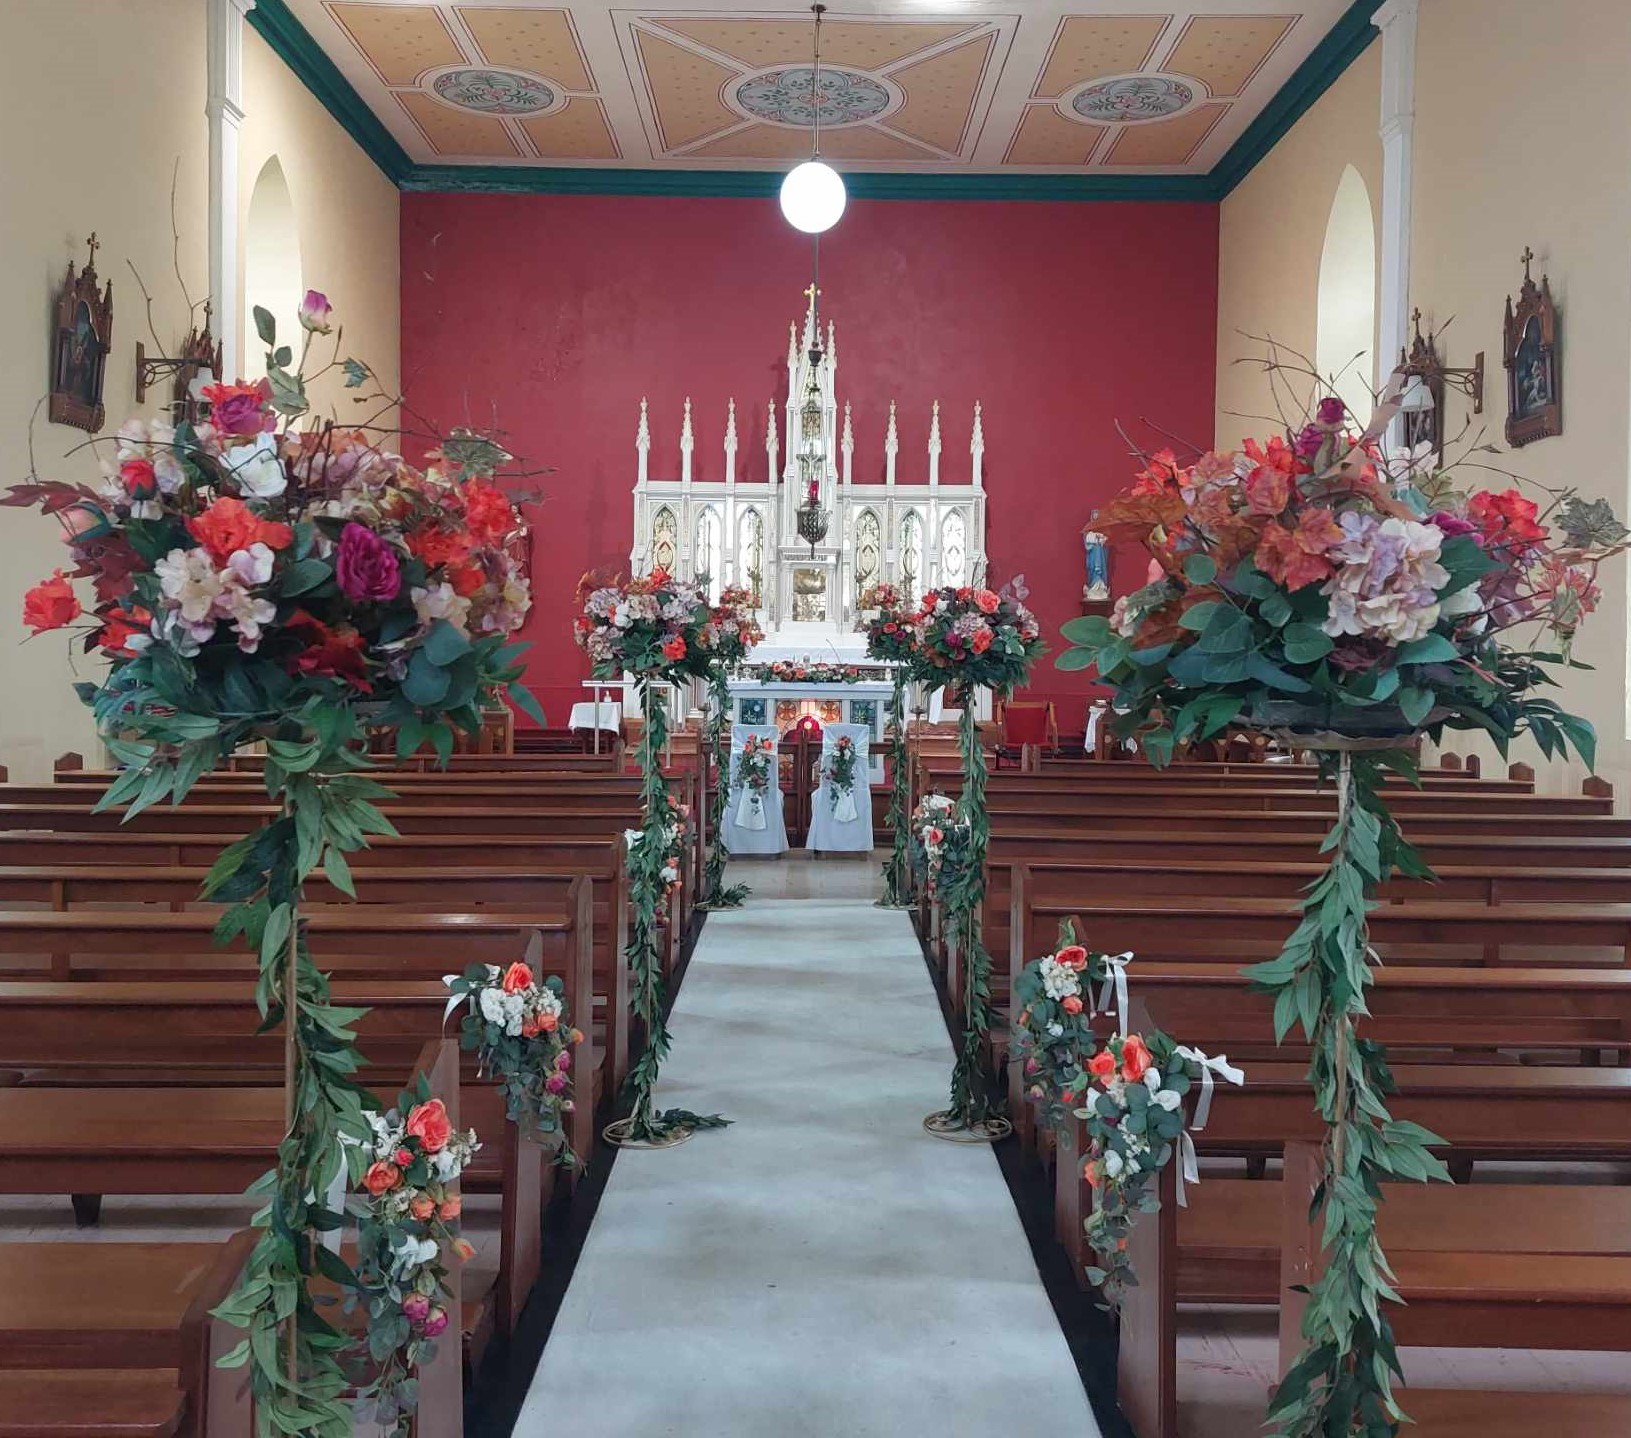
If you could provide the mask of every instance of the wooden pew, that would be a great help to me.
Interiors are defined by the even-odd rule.
[[[14,1142],[0,1150],[0,1192],[30,1194],[101,1191],[124,1193],[216,1194],[239,1192],[271,1165],[283,1133],[283,1095],[276,1089],[199,1089],[190,1091],[184,1109],[166,1103],[164,1091],[123,1087],[101,1090],[6,1090],[0,1100]],[[457,1432],[463,1420],[462,1367],[454,1344],[446,1344],[438,1361],[422,1370],[418,1432]],[[424,1046],[414,1071],[424,1073],[457,1126],[460,1118],[457,1051],[452,1040],[434,1040]],[[448,1285],[456,1305],[461,1297],[461,1264],[451,1264]],[[93,1253],[101,1245],[71,1245],[75,1251]],[[108,1303],[106,1291],[98,1290],[104,1308]],[[242,1267],[242,1252],[231,1276]]]
[[[256,1238],[246,1230],[223,1243],[97,1243],[16,1241],[0,1244],[0,1435],[29,1435],[33,1438],[79,1438],[93,1434],[139,1435],[143,1438],[251,1438],[252,1412],[242,1372],[217,1369],[214,1361],[235,1346],[242,1334],[209,1313],[232,1292]]]

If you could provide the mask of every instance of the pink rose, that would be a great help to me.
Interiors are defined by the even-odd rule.
[[[447,1329],[449,1322],[449,1317],[446,1311],[440,1308],[432,1308],[422,1322],[422,1332],[428,1338],[434,1338],[440,1335]]]
[[[1329,396],[1321,400],[1317,408],[1317,422],[1321,425],[1333,428],[1342,424],[1346,414],[1346,405],[1340,397]]]
[[[549,1075],[544,1084],[546,1091],[552,1094],[561,1094],[567,1089],[568,1080],[564,1074],[558,1071]]]
[[[572,1055],[568,1050],[563,1050],[556,1056],[555,1063],[557,1069],[563,1071],[569,1070],[572,1065]]]
[[[326,296],[315,290],[307,290],[298,310],[298,320],[303,329],[313,333],[327,335],[333,330],[330,321],[332,307]]]
[[[399,593],[401,586],[400,570],[397,558],[390,546],[374,531],[360,524],[350,522],[342,531],[336,559],[336,579],[343,593],[355,603],[390,600]]]
[[[421,1322],[428,1316],[431,1306],[429,1298],[425,1295],[417,1293],[413,1293],[405,1297],[401,1305],[403,1314],[410,1322],[417,1323]]]

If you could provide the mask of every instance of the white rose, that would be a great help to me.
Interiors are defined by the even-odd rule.
[[[479,1001],[482,1017],[489,1022],[501,1025],[505,1020],[505,1012],[502,993],[493,988],[484,988],[480,990]]]
[[[272,435],[262,434],[247,443],[229,448],[224,457],[224,463],[244,495],[264,499],[277,497],[285,491],[287,480],[282,464],[278,457],[276,442]]]
[[[1125,1163],[1120,1153],[1114,1149],[1107,1149],[1104,1155],[1103,1164],[1106,1176],[1112,1179],[1119,1177],[1125,1168]]]

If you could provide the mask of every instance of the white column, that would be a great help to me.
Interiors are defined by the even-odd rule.
[[[647,524],[645,497],[648,483],[650,437],[647,399],[643,396],[640,406],[640,415],[636,438],[637,458],[637,477],[634,493],[635,523],[636,537],[630,553],[630,575],[640,573],[643,548],[642,542]]]
[[[971,438],[971,479],[974,490],[978,493],[983,491],[983,466],[984,442],[981,403],[977,400],[974,406],[973,424]]]
[[[854,442],[851,417],[851,406],[847,400],[844,407],[844,415],[841,444],[842,464],[842,481],[845,491],[849,490],[853,483],[853,462]]]
[[[681,478],[683,490],[689,492],[692,481],[692,464],[694,448],[694,438],[690,397],[685,398],[680,442],[681,460]]]
[[[1416,40],[1419,0],[1386,0],[1371,18],[1382,35],[1381,107],[1379,132],[1383,149],[1381,245],[1376,378],[1379,385],[1392,370],[1408,342],[1408,318],[1410,310],[1410,241],[1412,202],[1412,154]]]
[[[733,396],[728,402],[728,413],[724,444],[726,497],[723,544],[725,574],[722,581],[735,584],[742,582],[737,572],[737,514],[735,494],[738,441],[734,400]]]
[[[226,381],[243,371],[238,258],[239,224],[239,128],[244,116],[242,105],[242,32],[245,16],[256,0],[207,0],[207,114],[209,137],[209,284],[214,332],[222,345]]]
[[[899,444],[896,411],[896,402],[892,399],[890,403],[885,442],[886,473],[885,480],[887,486],[892,488],[896,482],[896,470]]]

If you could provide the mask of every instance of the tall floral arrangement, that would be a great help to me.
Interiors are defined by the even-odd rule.
[[[883,865],[884,893],[879,905],[886,908],[905,907],[911,903],[911,873],[907,816],[911,806],[911,776],[907,735],[905,691],[915,668],[915,651],[909,604],[901,588],[885,581],[868,586],[861,596],[861,631],[865,634],[867,657],[891,664],[892,688],[889,713],[892,779],[888,820],[892,836],[891,853]]]
[[[1461,476],[1491,472],[1487,461],[1439,466],[1427,448],[1401,454],[1383,443],[1405,376],[1396,373],[1369,423],[1355,424],[1340,399],[1326,395],[1268,439],[1182,461],[1169,451],[1150,457],[1130,488],[1096,516],[1095,527],[1150,554],[1150,582],[1117,602],[1110,617],[1071,621],[1061,668],[1095,668],[1116,691],[1122,732],[1138,727],[1153,762],[1166,763],[1178,743],[1215,734],[1231,723],[1266,729],[1319,754],[1322,773],[1337,782],[1338,820],[1324,847],[1330,868],[1304,899],[1303,917],[1279,957],[1247,972],[1272,999],[1281,1038],[1300,1022],[1312,1046],[1311,1078],[1328,1133],[1315,1209],[1325,1232],[1324,1274],[1312,1288],[1304,1322],[1305,1353],[1278,1387],[1269,1418],[1279,1438],[1392,1433],[1402,1418],[1390,1381],[1398,1372],[1388,1308],[1388,1266],[1376,1237],[1376,1205],[1384,1180],[1445,1177],[1425,1130],[1390,1118],[1385,1052],[1356,1034],[1372,977],[1365,923],[1372,893],[1393,872],[1428,875],[1385,806],[1382,779],[1389,768],[1411,775],[1414,739],[1461,728],[1486,731],[1501,749],[1528,732],[1548,757],[1573,751],[1589,764],[1595,751],[1592,727],[1540,692],[1569,657],[1575,629],[1599,600],[1598,567],[1626,548],[1626,532],[1607,505],[1565,490],[1530,499],[1511,475],[1501,488],[1472,488]]]
[[[673,854],[673,805],[661,763],[668,732],[666,685],[711,679],[720,664],[721,629],[701,588],[659,570],[631,580],[590,574],[579,582],[580,613],[573,626],[576,640],[590,658],[593,678],[612,679],[627,673],[635,676],[644,723],[640,750],[643,814],[642,829],[629,832],[628,866],[633,914],[626,953],[634,979],[631,1007],[645,1029],[645,1045],[629,1076],[630,1115],[608,1129],[615,1142],[643,1145],[679,1142],[697,1128],[721,1126],[725,1120],[680,1109],[656,1110],[654,1086],[670,1045],[659,951],[660,909],[674,879],[665,877]]]
[[[709,848],[704,879],[704,905],[711,909],[739,908],[749,893],[748,885],[725,885],[724,878],[729,852],[722,833],[730,799],[729,728],[730,699],[727,684],[729,674],[739,668],[764,636],[756,617],[759,598],[751,588],[726,586],[713,608],[712,620],[717,636],[714,647],[715,662],[709,674],[710,706],[704,742],[711,752],[715,778],[710,803]]]
[[[251,1333],[234,1361],[248,1362],[261,1433],[349,1434],[334,1333],[309,1297],[309,1233],[341,1222],[324,1197],[367,1135],[371,1097],[356,1084],[355,1011],[333,1007],[300,916],[303,881],[319,866],[342,892],[354,892],[346,854],[393,830],[375,802],[389,792],[363,773],[365,729],[394,725],[404,751],[428,741],[447,754],[457,727],[479,731],[482,701],[501,693],[536,712],[520,681],[522,646],[509,643],[531,603],[527,583],[507,548],[523,526],[496,473],[511,458],[494,442],[464,430],[448,435],[420,468],[382,445],[370,430],[316,420],[306,397],[312,343],[334,331],[328,301],[311,291],[302,306],[299,360],[262,309],[254,317],[267,350],[264,379],[204,386],[207,415],[196,422],[169,416],[129,421],[112,440],[98,486],[30,477],[0,502],[41,508],[61,521],[66,562],[25,596],[24,619],[35,633],[78,627],[85,648],[110,662],[104,678],[76,686],[123,771],[98,802],[134,814],[166,798],[179,803],[199,777],[247,742],[266,741],[266,785],[281,814],[225,851],[211,871],[203,896],[227,902],[221,941],[242,937],[259,956],[258,1000],[268,1025],[284,1029],[289,1122],[274,1171],[260,1183],[262,1236],[228,1312]],[[367,365],[337,356],[332,363],[361,400],[390,404]]]
[[[1006,1122],[992,1117],[989,1091],[980,1071],[981,1049],[990,1028],[990,959],[982,943],[980,913],[985,891],[984,866],[989,834],[985,795],[987,768],[975,714],[977,690],[983,687],[1003,697],[1028,680],[1032,665],[1044,649],[1038,622],[1022,601],[1029,594],[1020,578],[995,591],[986,587],[948,586],[925,593],[910,622],[919,675],[930,684],[950,685],[962,705],[959,732],[964,779],[957,817],[968,827],[968,864],[959,866],[954,877],[942,877],[941,894],[950,940],[961,959],[963,1030],[952,1075],[950,1108],[925,1120],[930,1130],[950,1137],[997,1137],[1009,1130]]]

